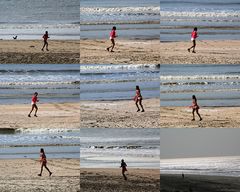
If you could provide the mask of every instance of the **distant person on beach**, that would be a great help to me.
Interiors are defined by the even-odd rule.
[[[39,102],[38,98],[38,94],[36,91],[32,97],[32,103],[31,101],[32,108],[29,114],[28,113],[28,117],[31,117],[31,114],[34,109],[35,109],[35,113],[34,116],[37,117],[37,114],[38,108],[36,103]]]
[[[193,95],[192,98],[192,105],[189,107],[193,109],[192,110],[193,117],[192,121],[195,121],[195,110],[197,114],[199,116],[199,120],[202,121],[202,118],[200,114],[199,115],[199,110],[200,108],[197,103],[197,99],[195,95]]]
[[[46,31],[42,38],[44,39],[44,42],[43,46],[41,50],[42,50],[43,52],[46,45],[46,50],[49,51],[48,48],[48,40],[47,42],[48,38],[50,38],[48,35],[48,31]]]
[[[42,176],[43,167],[45,167],[48,172],[49,172],[49,176],[53,175],[52,174],[52,172],[48,169],[47,164],[46,156],[43,148],[41,148],[40,151],[40,156],[41,170],[39,175],[38,173],[38,176]]]
[[[196,43],[196,39],[198,36],[197,29],[198,31],[197,27],[195,27],[192,32],[191,35],[191,40],[193,43],[192,47],[188,48],[188,52],[190,52],[191,48],[192,50],[193,48],[192,53],[197,53],[195,51]]]
[[[115,38],[117,37],[116,32],[116,28],[117,27],[113,26],[112,31],[110,33],[110,38],[112,45],[111,46],[106,48],[107,51],[114,52],[113,50],[115,46]]]
[[[126,169],[127,165],[124,160],[123,158],[121,161],[121,164],[120,168],[122,168],[122,174],[124,178],[124,180],[127,180],[127,178],[125,174],[126,170],[127,172],[127,167]]]
[[[140,111],[143,112],[145,111],[142,104],[142,98],[143,100],[139,86],[136,86],[136,94],[134,98],[135,103],[137,107],[137,113],[138,111],[139,113],[140,109],[138,105],[139,102],[139,106],[140,105],[142,110]]]

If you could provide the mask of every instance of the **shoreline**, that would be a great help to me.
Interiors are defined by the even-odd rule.
[[[43,44],[43,40],[0,40],[0,63],[3,64],[41,64],[79,64],[79,59],[80,55],[79,51],[80,41],[78,40],[48,40],[49,46],[49,51],[41,51]]]
[[[67,191],[74,192],[80,192],[80,163],[79,159],[48,159],[48,163],[47,165],[53,173],[51,177],[49,177],[47,172],[44,168],[43,173],[41,178],[37,175],[40,170],[40,166],[39,159],[0,159],[1,166],[0,167],[0,171],[4,174],[1,174],[0,179],[0,191],[5,191],[12,192],[17,191],[21,192],[28,191],[36,192],[41,191],[56,191],[63,192]]]
[[[87,192],[107,191],[112,192],[116,191],[122,192],[126,191],[133,192],[149,192],[147,191],[155,192],[159,192],[160,188],[160,173],[159,169],[135,169],[137,168],[131,169],[129,166],[127,175],[128,179],[126,182],[121,175],[121,168],[109,168],[103,169],[99,168],[93,169],[95,168],[81,168],[80,181],[81,179],[81,189]]]
[[[160,128],[240,128],[240,107],[201,107],[199,111],[200,115],[202,116],[203,120],[201,121],[198,120],[198,117],[195,113],[195,117],[196,121],[191,121],[192,117],[192,110],[187,107],[176,107],[172,106],[174,107],[160,107]]]
[[[176,191],[183,192],[187,191],[192,192],[192,191],[197,192],[209,191],[214,192],[221,192],[230,191],[235,192],[239,191],[240,185],[240,179],[239,177],[219,176],[197,175],[189,174],[185,174],[183,179],[181,175],[182,174],[161,174],[161,189],[160,187],[161,192],[167,192]]]
[[[33,112],[31,119],[27,116],[32,106],[28,104],[18,104],[4,105],[0,105],[0,109],[2,124],[1,122],[0,128],[13,130],[18,129],[30,128],[34,129],[39,128],[51,128],[76,129],[80,129],[80,118],[79,103],[52,103],[48,104],[39,104],[38,116],[37,118],[33,116]]]
[[[81,119],[81,128],[160,128],[159,118],[160,114],[159,111],[160,101],[157,97],[152,99],[144,99],[142,103],[145,109],[145,112],[136,112],[136,108],[135,104],[133,100],[109,101],[80,101]]]
[[[188,52],[187,49],[192,45],[191,41],[169,42],[164,42],[160,41],[160,46],[159,52],[161,53],[159,58],[160,64],[239,64],[240,57],[239,54],[240,40],[198,40],[197,38],[196,45],[197,43],[196,50],[197,53],[193,54]]]

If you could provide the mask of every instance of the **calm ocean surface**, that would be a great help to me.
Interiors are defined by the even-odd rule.
[[[93,39],[103,38],[108,39],[109,37],[109,33],[111,30],[113,25],[117,25],[117,31],[119,38],[136,39],[159,39],[159,0],[125,0],[115,1],[105,0],[101,1],[95,0],[82,0],[80,3],[80,11],[81,33],[80,35],[82,39],[88,38]]]
[[[160,90],[161,106],[191,106],[191,99],[192,95],[196,95],[198,102],[200,106],[240,106],[240,65],[231,65],[231,67],[228,65],[161,65],[160,74]]]
[[[51,39],[79,39],[79,10],[80,4],[79,0],[57,0],[47,0],[49,1],[41,0],[5,0],[0,2],[0,39],[12,39],[13,36],[18,35],[18,39],[42,39],[43,33],[47,30],[49,31],[49,35]]]
[[[152,168],[159,169],[160,153],[160,129],[109,129],[99,128],[95,129],[81,128],[81,167],[102,168],[118,168],[120,161],[124,158],[129,167],[136,168]]]
[[[143,98],[159,98],[159,66],[155,65],[107,65],[99,65],[95,64],[91,65],[80,65],[80,82],[81,80],[80,89],[80,96],[81,100],[131,100],[135,94],[135,90],[136,84],[140,86]]]
[[[79,76],[79,64],[65,64],[61,65],[43,64],[45,65],[39,64],[28,65],[20,64],[13,64],[9,65],[5,64],[0,64],[0,104],[30,104],[32,95],[35,91],[39,93],[39,99],[41,103],[72,102],[79,102],[80,87]]]
[[[201,40],[220,40],[224,39],[239,40],[240,38],[239,34],[240,30],[240,1],[238,0],[197,0],[160,0],[160,12],[161,16],[160,21],[161,21],[160,40],[163,41],[185,41],[190,40],[190,36],[193,28],[198,26],[199,38]]]

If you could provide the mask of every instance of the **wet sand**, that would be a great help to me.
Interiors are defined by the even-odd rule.
[[[114,47],[115,52],[110,52],[106,51],[106,47],[111,46],[110,40],[104,40],[98,39],[100,40],[80,40],[80,53],[81,51],[80,60],[80,64],[97,64],[95,63],[104,64],[159,64],[159,44],[159,40],[128,40],[116,39],[116,44],[115,49]]]
[[[202,121],[199,121],[199,117],[195,114],[195,121],[191,121],[192,119],[192,111],[190,108],[186,107],[160,107],[160,127],[163,128],[240,128],[240,107],[201,107],[199,111],[203,119]]]
[[[238,177],[213,176],[197,175],[185,175],[184,180],[181,175],[173,175],[161,174],[161,189],[160,187],[161,192],[225,192],[229,191],[234,192],[238,192],[240,188],[240,178]]]
[[[70,63],[78,64],[80,55],[79,50],[80,43],[79,40],[49,40],[49,51],[40,51],[44,43],[40,40],[0,40],[0,63],[3,64],[19,63],[34,64],[66,64],[64,63],[72,64]]]
[[[91,169],[81,168],[81,191],[88,192],[116,192],[116,191],[121,192],[155,192],[159,192],[160,188],[160,174],[159,170],[155,169],[132,169],[128,168],[128,172],[127,175],[128,179],[126,182],[123,178],[121,174],[121,169],[109,169],[111,168],[103,169]]]
[[[12,160],[4,159],[0,159],[0,173],[1,171],[0,180],[0,192],[27,192],[25,191],[37,192],[41,191],[48,192],[56,192],[54,191],[63,192],[67,191],[72,192],[80,192],[80,170],[79,159],[48,159],[48,167],[53,173],[51,177],[49,177],[48,173],[44,168],[43,173],[41,178],[37,175],[40,171],[40,164],[38,159],[10,159]]]
[[[192,45],[192,41],[184,42],[161,42],[159,47],[159,52],[160,56],[159,61],[160,64],[239,64],[240,60],[240,41],[236,40],[219,40],[213,41],[207,40],[201,41],[197,40],[196,53],[190,53],[186,50]]]
[[[145,109],[145,112],[136,112],[137,109],[133,100],[125,101],[80,101],[81,121],[81,128],[98,128],[96,127],[104,128],[160,128],[159,119],[160,114],[159,111],[159,99],[143,99],[143,105]]]
[[[4,105],[0,105],[1,123],[0,128],[10,128],[14,129],[21,128],[80,128],[80,118],[79,103],[54,103],[50,104],[38,104],[39,109],[37,113],[38,117],[34,117],[34,112],[31,118],[28,117],[28,114],[31,109],[31,104],[22,104]]]

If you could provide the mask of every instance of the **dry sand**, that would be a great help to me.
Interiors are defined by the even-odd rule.
[[[30,118],[27,116],[31,108],[31,104],[26,104],[0,105],[1,123],[0,128],[10,128],[14,129],[21,128],[80,128],[80,110],[79,103],[53,103],[51,104],[38,104],[39,109],[38,113],[38,117],[34,117],[32,112],[32,117]]]
[[[83,64],[140,64],[159,64],[159,44],[159,40],[128,40],[116,39],[116,44],[114,53],[106,51],[106,47],[110,46],[110,40],[80,40],[80,63]]]
[[[156,169],[132,169],[128,168],[128,172],[127,175],[128,179],[126,182],[123,178],[121,174],[121,169],[91,169],[81,168],[81,191],[88,192],[159,192],[160,188],[160,171]]]
[[[185,176],[184,180],[180,175],[169,175],[161,174],[161,189],[160,187],[161,192],[228,192],[226,191],[233,192],[238,192],[240,188],[240,178],[238,177],[213,176],[209,176],[201,175],[203,176],[195,175],[185,175]]]
[[[49,51],[41,51],[43,43],[41,40],[0,40],[0,63],[2,64],[17,63],[36,64],[34,63],[41,64],[50,64],[54,63],[59,64],[67,63],[69,64],[74,63],[78,64],[79,60],[80,52],[79,54],[80,40],[49,40]]]
[[[65,191],[71,192],[75,192],[80,191],[80,163],[79,159],[49,159],[47,164],[49,168],[53,173],[53,174],[50,178],[47,171],[44,168],[43,172],[42,177],[37,176],[40,171],[40,164],[38,159],[16,159],[8,160],[2,159],[0,162],[0,192],[24,192],[28,191],[35,192],[67,192]]]
[[[193,44],[190,42],[161,42],[159,52],[160,57],[159,58],[159,63],[162,64],[240,64],[240,41],[236,40],[225,40],[211,41],[207,40],[203,41],[197,41],[196,53],[190,53],[186,50]]]
[[[160,124],[159,123],[159,99],[143,99],[143,105],[145,109],[145,112],[136,112],[136,107],[134,101],[130,100],[130,101],[80,101],[81,121],[81,128],[98,128],[96,127],[104,128],[159,128]]]
[[[200,108],[199,112],[204,120],[200,121],[197,115],[195,113],[195,117],[196,121],[191,121],[192,119],[192,111],[190,108],[186,107],[161,107],[160,110],[160,127],[163,128],[240,128],[240,107],[204,107]]]

